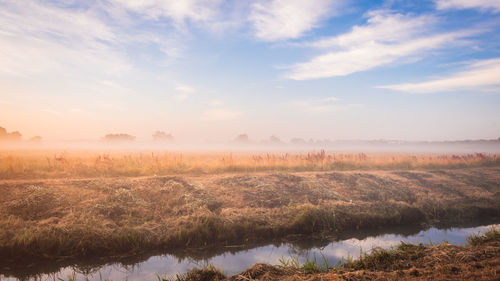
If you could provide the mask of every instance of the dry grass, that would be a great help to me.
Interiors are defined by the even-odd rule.
[[[61,178],[126,177],[183,174],[209,174],[231,172],[237,172],[304,171],[361,170],[424,169],[478,167],[495,166],[500,166],[500,156],[496,154],[474,154],[452,155],[422,154],[415,155],[405,154],[350,154],[328,153],[324,151],[305,153],[238,153],[142,152],[113,152],[109,153],[91,152],[31,151],[0,151],[0,179],[18,179]]]
[[[478,168],[408,171],[366,171],[314,172],[196,175],[170,177],[20,180],[0,180],[0,260],[6,263],[19,263],[23,261],[97,255],[102,256],[129,255],[147,251],[177,248],[231,245],[280,238],[293,234],[315,235],[321,237],[335,235],[344,231],[407,224],[457,222],[480,218],[500,217],[500,167],[482,167]]]

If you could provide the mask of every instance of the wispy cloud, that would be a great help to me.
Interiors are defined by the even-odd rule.
[[[137,16],[145,20],[150,20],[160,22],[169,22],[173,32],[179,31],[189,33],[187,28],[189,25],[204,29],[213,33],[219,33],[241,27],[245,21],[245,17],[244,13],[247,9],[248,5],[245,1],[204,0],[187,0],[183,1],[175,0],[154,0],[142,1],[120,0],[111,0],[112,5],[109,9],[116,10],[124,10],[126,15],[132,18],[137,18]],[[181,50],[170,47],[165,50],[176,55]]]
[[[415,60],[424,55],[426,51],[445,47],[451,44],[458,44],[458,40],[479,32],[474,30],[433,34],[424,34],[425,30],[431,30],[437,19],[426,15],[417,16],[397,14],[385,11],[373,11],[367,14],[368,18],[367,23],[362,26],[354,26],[350,32],[338,36],[304,44],[304,45],[322,49],[331,49],[331,51],[315,57],[306,62],[294,64],[290,67],[290,71],[286,75],[287,79],[304,80],[348,75],[356,72],[368,70],[379,66]]]
[[[428,15],[413,16],[394,13],[384,10],[376,10],[367,13],[365,16],[367,17],[366,24],[361,26],[353,26],[350,32],[333,37],[321,39],[305,45],[320,48],[329,48],[336,47],[347,48],[364,44],[368,42],[391,43],[396,43],[413,38],[424,33],[424,30],[437,22],[435,17]]]
[[[170,19],[179,25],[184,23],[184,21],[188,20],[196,22],[213,20],[218,14],[218,9],[221,2],[220,0],[192,0],[188,1],[168,0],[130,1],[132,0],[112,0],[112,2],[121,6],[132,12],[136,13],[148,18],[155,19],[166,18]]]
[[[500,85],[500,58],[496,58],[470,63],[465,70],[442,78],[429,80],[424,82],[414,83],[408,83],[380,86],[375,87],[377,88],[382,88],[413,93],[430,93],[461,90],[480,90],[487,86],[491,86]]]
[[[196,91],[193,87],[185,85],[182,85],[178,86],[174,89],[178,92],[177,93],[174,97],[176,100],[181,101],[186,100],[192,94],[196,92]]]
[[[231,120],[236,119],[242,116],[243,114],[242,112],[223,108],[215,108],[207,110],[203,113],[202,120],[209,121],[216,121]]]
[[[437,8],[441,10],[448,9],[469,9],[473,8],[483,10],[491,10],[495,12],[500,12],[500,0],[435,0]]]
[[[258,39],[266,41],[273,41],[287,39],[299,38],[303,33],[319,26],[320,22],[327,17],[330,17],[335,14],[335,8],[339,5],[340,1],[332,0],[266,0],[262,1],[258,1],[253,4],[249,19],[255,30],[255,35]]]
[[[22,76],[44,73],[50,70],[61,74],[74,73],[75,69],[91,73],[111,74],[121,72],[129,69],[130,65],[121,52],[115,48],[118,37],[108,25],[103,23],[94,13],[62,9],[56,6],[46,5],[33,1],[5,1],[0,4],[0,72]]]
[[[58,5],[54,3],[28,0],[24,1],[0,1],[0,74],[23,76],[31,76],[48,73],[58,75],[82,77],[82,73],[88,76],[117,76],[134,70],[136,57],[131,57],[126,50],[130,48],[139,49],[146,46],[149,50],[155,49],[164,55],[165,59],[182,57],[185,46],[178,40],[178,33],[161,33],[148,29],[142,28],[144,23],[142,17],[132,17],[126,13],[122,5],[140,6],[147,2],[128,1],[131,3],[103,2],[98,5],[78,8],[72,8],[67,5]],[[183,8],[178,6],[187,5],[188,1],[171,1],[175,11],[182,14]],[[177,15],[176,19],[195,16],[183,15]]]
[[[182,92],[189,93],[194,93],[195,91],[195,89],[193,87],[184,85],[180,85],[175,88],[175,90]]]

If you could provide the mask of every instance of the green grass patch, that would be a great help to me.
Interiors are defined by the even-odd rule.
[[[476,246],[484,244],[491,241],[495,241],[500,240],[500,229],[491,227],[493,228],[490,229],[482,235],[478,234],[472,235],[467,238],[467,244],[471,246]]]

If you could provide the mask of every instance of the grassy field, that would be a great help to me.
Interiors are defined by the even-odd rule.
[[[44,159],[39,155],[3,153],[1,162],[0,201],[0,260],[4,263],[16,263],[46,259],[68,259],[78,257],[132,255],[149,251],[181,248],[212,247],[278,239],[292,235],[307,235],[321,237],[335,236],[347,230],[366,229],[409,224],[425,225],[443,223],[454,223],[481,218],[500,218],[500,166],[497,155],[432,156],[386,155],[330,155],[320,152],[259,159],[254,155],[224,156],[218,154],[202,156],[179,156],[147,154],[100,156],[75,154]],[[170,159],[177,159],[184,170],[171,170],[165,168],[176,161]],[[110,162],[108,170],[101,172],[98,160]],[[222,159],[233,162],[221,165]],[[128,170],[119,173],[124,165]],[[173,172],[178,175],[161,176]],[[157,161],[160,168],[153,170]]]
[[[162,176],[176,174],[209,174],[230,173],[281,172],[365,170],[425,169],[480,167],[500,166],[500,155],[479,153],[471,154],[414,154],[402,153],[394,154],[374,153],[370,154],[358,153],[327,153],[323,150],[309,153],[267,153],[245,152],[228,153],[214,152],[137,152],[115,151],[104,153],[97,151],[85,151],[25,150],[5,151],[0,150],[0,179],[79,178],[112,177]]]

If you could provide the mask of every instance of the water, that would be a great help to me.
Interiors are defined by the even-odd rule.
[[[195,253],[180,252],[175,255],[160,255],[148,257],[140,257],[119,263],[114,263],[101,265],[83,264],[62,267],[53,269],[48,264],[41,270],[39,265],[32,268],[27,267],[21,270],[0,269],[0,280],[16,280],[20,279],[41,280],[59,280],[58,277],[68,281],[68,276],[76,273],[76,280],[99,280],[103,279],[118,280],[157,280],[157,275],[170,277],[184,273],[193,268],[205,266],[211,264],[220,269],[228,276],[240,273],[256,263],[267,263],[275,265],[280,264],[280,258],[298,257],[302,264],[306,258],[312,258],[316,255],[319,262],[323,256],[329,259],[330,264],[334,265],[339,261],[344,261],[348,257],[358,258],[361,251],[366,252],[375,247],[388,248],[398,244],[402,241],[413,243],[439,243],[445,241],[457,245],[465,245],[467,237],[473,234],[483,233],[492,226],[499,227],[500,223],[495,225],[461,228],[440,229],[432,228],[423,231],[413,230],[399,230],[399,234],[383,234],[367,236],[358,234],[358,238],[352,238],[336,241],[297,241],[260,246],[249,249],[227,248],[217,249],[218,253],[202,251]]]

